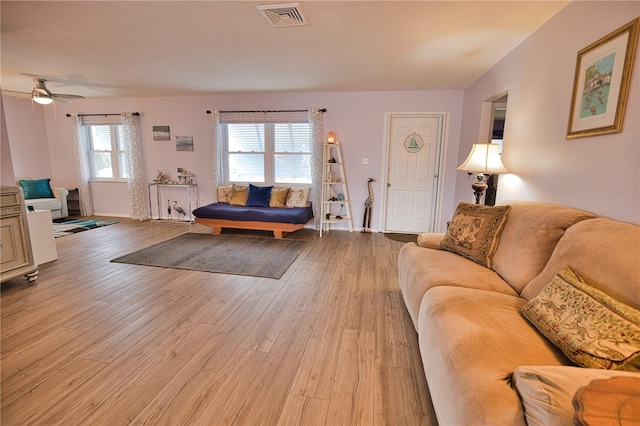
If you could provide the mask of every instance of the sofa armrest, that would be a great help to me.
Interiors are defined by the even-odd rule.
[[[58,187],[52,187],[52,191],[55,197],[61,201],[61,218],[65,218],[69,216],[68,212],[67,197],[69,192],[66,188]]]
[[[417,245],[424,248],[436,249],[440,250],[441,248],[440,244],[444,237],[445,233],[422,233],[417,236]]]

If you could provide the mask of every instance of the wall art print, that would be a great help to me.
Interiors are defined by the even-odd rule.
[[[640,18],[637,18],[578,52],[574,78],[574,82],[567,133],[567,139],[573,139],[621,132],[628,93],[637,41]]]
[[[176,136],[176,151],[193,151],[193,136]]]
[[[416,153],[420,151],[424,145],[424,141],[423,141],[422,137],[415,132],[414,132],[407,137],[404,142],[404,146],[407,151],[411,153]]]
[[[170,141],[170,126],[153,126],[153,140],[156,141]]]

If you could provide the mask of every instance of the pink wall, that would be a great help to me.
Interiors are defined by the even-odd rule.
[[[8,140],[10,144],[10,157],[12,161],[15,178],[25,177],[40,178],[52,177],[46,126],[44,116],[44,106],[32,102],[28,99],[16,98],[3,95]],[[52,185],[58,186],[56,179],[52,178]]]
[[[567,126],[577,52],[602,37],[632,20],[640,14],[639,2],[572,2],[465,91],[463,116],[458,163],[462,162],[468,153],[471,145],[477,139],[482,102],[507,89],[509,97],[503,149],[504,164],[514,174],[501,177],[497,200],[537,200],[572,206],[630,223],[640,223],[640,87],[640,54],[636,53],[623,133],[571,140],[566,140]],[[470,183],[460,171],[456,186],[456,199],[471,199]]]
[[[380,186],[384,148],[384,113],[389,112],[450,112],[450,126],[446,161],[449,168],[443,182],[453,188],[462,105],[462,91],[427,91],[422,92],[371,92],[219,95],[191,97],[126,99],[80,100],[68,105],[57,105],[57,120],[51,108],[45,110],[52,173],[56,180],[69,187],[75,187],[75,178],[72,151],[72,134],[71,119],[66,117],[65,113],[117,113],[121,111],[140,112],[140,129],[146,178],[150,183],[158,170],[163,170],[176,179],[176,167],[183,167],[196,175],[201,205],[210,201],[212,189],[209,184],[210,168],[210,117],[205,110],[239,110],[328,108],[324,118],[324,132],[333,131],[342,143],[354,226],[358,227],[364,210],[364,201],[368,196],[366,183],[369,175],[378,179],[374,191],[377,201],[381,200]],[[95,212],[128,216],[128,199],[126,185],[118,183],[91,182]],[[194,136],[194,152],[175,152],[175,136]],[[153,141],[151,130],[153,125],[170,125],[171,141]],[[454,206],[453,191],[447,189],[443,203],[443,224],[451,216]],[[379,201],[374,207],[373,224],[379,229],[381,205]],[[362,165],[362,156],[369,157],[369,165]]]

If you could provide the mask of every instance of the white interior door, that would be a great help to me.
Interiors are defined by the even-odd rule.
[[[391,114],[387,127],[388,131],[387,181],[384,232],[411,233],[432,232],[435,224],[439,162],[443,136],[443,116],[435,114]]]

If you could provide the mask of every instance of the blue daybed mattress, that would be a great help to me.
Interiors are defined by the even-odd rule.
[[[196,218],[221,219],[237,221],[250,221],[280,223],[305,224],[313,217],[313,213],[312,208],[308,207],[281,208],[263,207],[251,207],[232,205],[225,203],[215,203],[194,209],[193,214]]]

